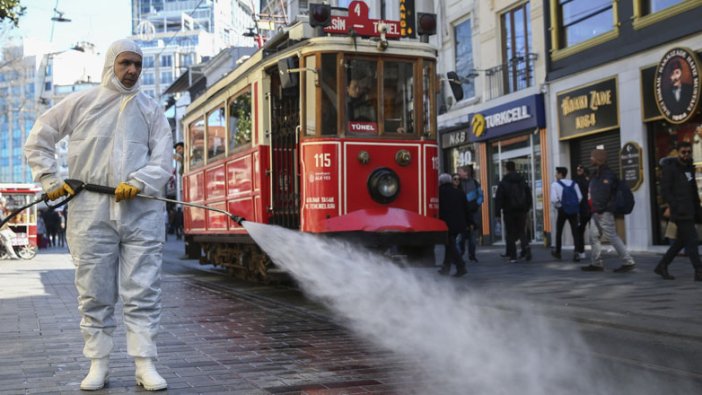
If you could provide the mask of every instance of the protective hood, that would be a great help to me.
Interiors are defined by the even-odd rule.
[[[111,44],[107,51],[102,74],[101,86],[114,90],[124,94],[138,92],[142,80],[140,74],[138,81],[130,88],[125,87],[118,79],[114,72],[114,64],[118,55],[124,52],[131,52],[136,53],[143,57],[143,53],[137,44],[131,40],[125,39],[121,39]]]

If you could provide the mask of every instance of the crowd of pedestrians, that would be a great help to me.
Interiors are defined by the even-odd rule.
[[[615,216],[629,214],[634,206],[633,195],[626,184],[607,165],[607,151],[595,148],[590,155],[590,169],[582,164],[577,165],[573,178],[568,180],[568,167],[555,167],[555,179],[550,188],[550,201],[554,210],[556,227],[551,255],[558,260],[562,260],[562,241],[564,226],[568,223],[574,246],[572,260],[577,263],[585,258],[585,235],[588,228],[591,247],[589,263],[580,269],[586,272],[604,272],[603,243],[607,242],[613,246],[622,262],[613,272],[626,273],[636,269],[636,262],[617,233],[615,223]],[[667,235],[672,243],[653,272],[667,280],[674,280],[668,269],[673,259],[685,248],[695,271],[694,280],[702,282],[702,262],[699,255],[696,225],[702,223],[702,211],[692,159],[692,145],[688,142],[680,142],[678,146],[678,155],[661,162],[663,169],[661,193],[667,207],[663,215],[669,222]],[[461,166],[454,175],[445,173],[440,175],[439,205],[440,217],[448,226],[448,236],[445,247],[446,253],[440,274],[448,276],[452,265],[456,267],[455,277],[467,274],[466,261],[477,262],[476,243],[480,233],[481,206],[484,198],[481,186],[475,178],[472,166]],[[504,224],[505,252],[502,256],[512,263],[531,260],[530,240],[528,218],[533,205],[533,195],[528,182],[517,170],[514,162],[508,160],[505,164],[505,173],[494,194],[494,212],[497,222]]]

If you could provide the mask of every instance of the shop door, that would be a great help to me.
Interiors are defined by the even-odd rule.
[[[541,170],[541,148],[538,130],[533,133],[518,136],[503,140],[493,142],[490,147],[491,151],[490,190],[493,201],[500,181],[504,175],[506,162],[511,161],[515,162],[517,172],[523,176],[532,190],[533,206],[527,218],[527,235],[530,241],[543,241],[543,184]],[[505,242],[503,217],[497,222],[494,210],[494,204],[491,204],[491,217],[493,233],[493,242]]]

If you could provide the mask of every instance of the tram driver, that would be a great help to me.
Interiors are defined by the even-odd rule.
[[[368,85],[367,78],[363,78],[359,76],[353,76],[350,80],[347,86],[347,117],[350,122],[377,122],[375,107],[368,96],[370,90]]]

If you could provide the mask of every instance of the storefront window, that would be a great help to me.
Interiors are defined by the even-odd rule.
[[[561,47],[569,47],[580,43],[610,31],[614,29],[613,14],[613,0],[559,0],[558,3],[560,38]]]
[[[490,158],[489,188],[491,200],[494,199],[500,181],[505,175],[505,163],[511,161],[515,163],[517,173],[522,175],[532,190],[534,205],[527,220],[527,233],[529,238],[536,241],[542,241],[544,237],[543,211],[545,206],[543,200],[543,182],[541,172],[541,153],[540,138],[538,132],[508,138],[490,143],[488,154]],[[491,207],[492,212],[490,216],[492,222],[491,226],[494,241],[504,241],[505,235],[503,231],[503,225],[502,218],[496,218],[493,205]]]
[[[697,172],[698,194],[702,189],[702,128],[698,128],[702,121],[702,117],[698,116],[690,122],[679,125],[674,125],[664,121],[657,121],[649,124],[649,130],[651,142],[652,156],[650,174],[652,174],[652,188],[654,207],[652,215],[654,234],[653,233],[654,244],[668,244],[664,237],[667,221],[661,214],[668,207],[661,194],[662,161],[668,157],[674,158],[678,156],[676,145],[680,142],[690,142],[693,147],[693,159]]]

